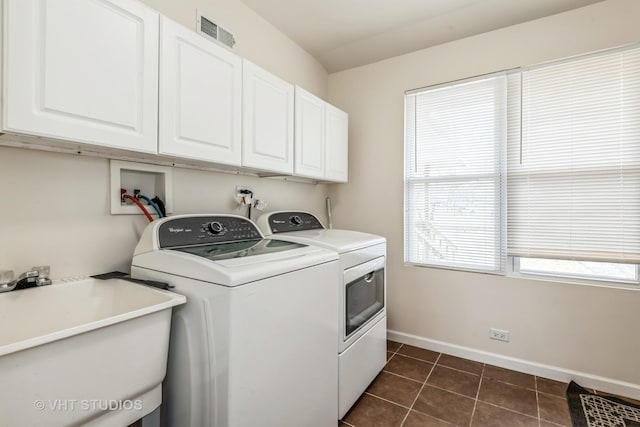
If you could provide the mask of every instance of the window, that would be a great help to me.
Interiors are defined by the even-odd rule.
[[[406,94],[405,259],[411,263],[501,272],[504,258],[508,258],[514,272],[520,274],[637,283],[640,260],[640,47],[616,50],[518,70],[507,73],[410,92]],[[502,186],[502,167],[506,169],[506,185]],[[501,233],[501,216],[506,224],[506,231]],[[506,241],[506,251],[501,250],[501,241]]]
[[[501,74],[410,93],[406,97],[405,250],[405,261],[412,263],[495,272],[503,271],[503,247],[501,217],[503,173],[502,153],[506,138],[505,122],[506,108],[506,74]]]
[[[533,258],[525,258],[519,257],[514,259],[514,271],[521,275],[531,275],[553,277],[560,277],[579,280],[582,279],[629,283],[633,284],[638,283],[639,279],[638,274],[638,265],[618,263],[611,263],[587,261],[561,260],[555,259]]]
[[[533,274],[553,274],[565,277],[590,277],[598,279],[637,282],[637,269],[634,264],[640,263],[640,75],[640,49],[626,49],[522,70],[521,131],[517,138],[510,138],[508,144],[508,255],[521,258],[519,272]]]

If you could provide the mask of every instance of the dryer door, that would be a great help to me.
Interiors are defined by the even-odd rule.
[[[384,292],[385,284],[384,256],[344,271],[345,313],[345,327],[344,334],[345,340],[368,322],[384,309],[385,297]]]

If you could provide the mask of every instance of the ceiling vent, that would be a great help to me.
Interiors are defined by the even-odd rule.
[[[201,14],[200,11],[197,11],[197,32],[208,38],[216,41],[232,49],[236,42],[233,34],[218,25]]]

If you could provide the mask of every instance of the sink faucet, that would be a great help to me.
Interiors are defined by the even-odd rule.
[[[13,281],[13,271],[9,270],[5,271],[0,271],[0,293],[5,292],[39,286],[51,285],[52,281],[49,277],[50,271],[50,266],[37,266],[22,274]]]

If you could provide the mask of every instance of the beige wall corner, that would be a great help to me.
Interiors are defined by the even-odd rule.
[[[389,329],[426,338],[636,384],[640,384],[640,372],[635,355],[640,354],[640,340],[636,339],[637,308],[640,304],[640,291],[546,282],[408,266],[403,263],[403,99],[406,90],[521,66],[529,65],[640,41],[640,2],[633,0],[608,0],[587,7],[468,38],[334,74],[329,75],[329,101],[350,113],[349,184],[330,186],[329,193],[332,198],[335,228],[349,228],[383,235],[388,238],[388,291]],[[488,339],[489,326],[511,331],[511,342],[507,344]]]

